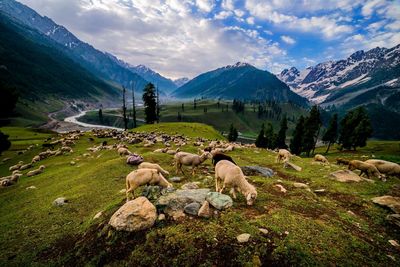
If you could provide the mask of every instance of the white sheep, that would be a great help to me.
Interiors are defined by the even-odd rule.
[[[211,153],[207,152],[205,152],[200,156],[195,154],[184,152],[179,152],[175,154],[174,158],[175,160],[176,173],[177,175],[180,169],[183,175],[185,173],[184,172],[182,168],[182,165],[188,166],[192,166],[192,175],[196,174],[195,173],[195,169],[202,163],[207,159],[212,157]]]
[[[28,177],[34,176],[39,174],[42,173],[45,168],[44,164],[43,166],[42,164],[38,169],[30,171],[26,174]]]
[[[30,163],[26,164],[25,164],[20,167],[19,170],[22,170],[20,171],[28,169],[32,167],[32,164]]]
[[[153,169],[157,170],[164,175],[169,175],[169,172],[165,170],[160,166],[158,164],[146,162],[142,162],[142,163],[138,165],[138,169]]]
[[[278,152],[276,159],[276,162],[279,163],[280,163],[282,159],[283,162],[288,161],[289,161],[292,156],[292,155],[288,150],[284,149],[279,149]]]
[[[119,149],[118,147],[118,151],[117,149],[119,155],[122,156],[124,156],[132,154],[128,149],[124,147],[120,147]]]
[[[172,187],[172,184],[168,182],[158,170],[152,169],[140,169],[133,171],[127,175],[126,180],[126,197],[128,202],[131,198],[129,196],[131,192],[133,196],[134,199],[134,190],[140,186],[143,185],[158,185],[165,188],[170,187]]]
[[[369,159],[371,160],[366,160],[365,163],[368,163],[374,165],[378,170],[380,172],[383,174],[390,176],[396,176],[400,178],[400,166],[399,164],[388,161],[375,159]]]
[[[226,160],[222,160],[217,163],[215,167],[216,191],[222,193],[225,188],[228,187],[232,188],[230,192],[235,200],[236,198],[236,192],[243,194],[246,199],[248,205],[253,205],[257,197],[257,192],[254,186],[247,182],[246,178],[243,173],[240,167],[239,167],[230,161]],[[223,182],[222,188],[220,188],[220,183]]]
[[[14,165],[9,168],[9,171],[13,171],[21,169],[20,168],[24,163],[23,161],[19,161],[18,164]]]
[[[329,164],[329,162],[326,157],[320,154],[316,154],[314,157],[314,161],[319,162],[321,162],[325,164]]]

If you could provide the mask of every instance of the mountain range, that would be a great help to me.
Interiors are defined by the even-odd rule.
[[[292,102],[301,105],[307,105],[308,100],[292,92],[288,86],[282,82],[274,75],[266,71],[261,70],[247,63],[236,62],[236,64],[223,67],[204,73],[194,78],[173,92],[172,96],[179,98],[198,98],[203,97],[210,98],[237,99],[260,100],[273,100],[279,102]]]

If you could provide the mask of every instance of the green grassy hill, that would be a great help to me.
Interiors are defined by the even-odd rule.
[[[302,172],[287,170],[275,162],[275,154],[262,149],[238,149],[229,153],[239,165],[258,165],[273,168],[277,174],[271,178],[252,176],[248,180],[258,188],[258,199],[253,207],[245,206],[245,200],[240,196],[232,208],[211,219],[187,218],[180,223],[171,221],[159,222],[149,230],[131,234],[112,230],[107,224],[110,217],[124,202],[125,195],[119,192],[125,187],[125,176],[136,167],[127,166],[124,158],[119,157],[116,151],[99,151],[86,156],[87,148],[106,140],[110,145],[118,141],[111,139],[99,139],[89,140],[91,133],[86,133],[73,148],[73,153],[44,160],[38,163],[46,165],[45,173],[29,178],[24,175],[16,185],[0,190],[0,266],[50,265],[79,266],[86,265],[179,266],[259,266],[260,260],[264,265],[283,266],[303,265],[378,266],[394,266],[400,260],[398,252],[387,240],[400,240],[400,232],[384,219],[391,212],[372,203],[370,198],[387,194],[400,197],[399,179],[390,179],[386,182],[379,181],[344,184],[330,180],[327,176],[330,172],[345,168],[334,164],[325,167],[318,164],[312,164],[311,158],[295,158],[294,163],[304,168]],[[0,157],[0,161],[8,157],[9,161],[0,164],[0,176],[8,175],[8,167],[21,160],[27,162],[42,150],[41,145],[45,139],[55,135],[21,128],[1,128],[0,130],[10,135],[12,147]],[[340,152],[334,149],[327,156],[332,163],[337,156],[362,159],[373,156],[400,162],[400,142],[374,142],[356,152]],[[139,127],[137,131],[155,131],[161,129],[168,133],[183,132],[193,137],[221,138],[217,131],[203,125],[174,123]],[[146,148],[141,144],[129,145],[130,150],[142,155],[146,161],[156,162],[173,174],[173,156],[153,152],[160,144]],[[189,181],[199,181],[201,187],[214,189],[213,168],[210,161],[206,161],[195,176],[187,175],[182,183],[173,183],[176,188]],[[307,183],[311,190],[325,189],[325,194],[318,194],[294,187],[293,182]],[[238,244],[235,237],[242,233],[251,233],[250,243]],[[57,197],[66,197],[70,203],[62,207],[56,207],[51,204]],[[194,152],[198,149],[190,143],[181,150]],[[288,191],[285,195],[274,187],[281,183]],[[35,147],[21,155],[16,154],[33,143]],[[101,210],[103,215],[94,221],[93,216]],[[268,234],[264,235],[259,231],[260,227],[268,229]],[[36,186],[37,190],[26,190],[30,186]],[[72,159],[77,164],[71,165]]]

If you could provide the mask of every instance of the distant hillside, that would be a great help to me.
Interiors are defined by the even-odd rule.
[[[307,100],[292,92],[287,85],[282,82],[269,72],[260,70],[249,64],[239,62],[234,65],[230,65],[199,75],[175,91],[172,95],[178,98],[193,98],[204,97],[218,99],[216,98],[231,99],[240,99],[273,100],[279,102],[293,102],[300,105],[307,105]]]

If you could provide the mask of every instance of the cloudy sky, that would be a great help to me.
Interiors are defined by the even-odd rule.
[[[366,50],[377,46],[391,47],[400,43],[400,1],[375,0],[240,0],[110,0],[19,0],[41,14],[50,17],[57,23],[63,25],[82,40],[101,50],[106,51],[133,65],[143,64],[170,78],[188,77],[192,78],[202,72],[239,61],[246,62],[275,73],[279,72],[284,68],[295,66],[300,69],[320,62],[347,57],[354,51],[362,49]]]

